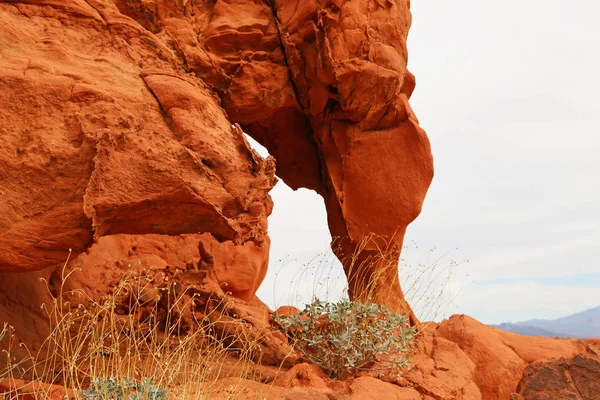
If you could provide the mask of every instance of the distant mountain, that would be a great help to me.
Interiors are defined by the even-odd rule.
[[[491,325],[502,330],[519,334],[519,335],[530,336],[558,337],[566,337],[560,334],[543,329],[533,326],[519,325],[519,323],[502,323],[498,325]]]
[[[600,306],[588,310],[565,317],[552,320],[532,320],[514,323],[503,323],[499,325],[491,325],[500,329],[528,336],[565,337],[588,338],[600,338]]]

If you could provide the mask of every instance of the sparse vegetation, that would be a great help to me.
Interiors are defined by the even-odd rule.
[[[449,308],[460,293],[461,288],[451,284],[454,275],[467,260],[456,261],[453,256],[453,251],[441,252],[435,248],[423,251],[415,243],[404,245],[401,260],[381,249],[375,260],[383,266],[380,272],[388,268],[398,268],[404,296],[421,322],[440,320],[450,315]],[[303,305],[315,297],[327,301],[334,302],[343,297],[349,297],[347,279],[341,264],[330,247],[298,267],[298,260],[288,259],[275,260],[270,267],[277,269],[275,282],[272,291],[273,295],[272,302],[277,305]],[[385,296],[377,298],[374,285],[365,285],[367,303],[385,301]],[[383,239],[375,235],[368,235],[364,240],[364,245]],[[361,263],[351,256],[354,262],[350,269],[361,269]],[[371,277],[375,281],[380,278],[376,274]],[[334,239],[332,247],[336,246],[338,239]]]
[[[395,370],[399,371],[408,366],[408,354],[412,350],[416,331],[409,325],[405,316],[394,313],[382,305],[368,304],[342,299],[336,303],[323,302],[315,298],[301,313],[289,316],[275,316],[279,328],[290,336],[294,345],[303,355],[306,360],[318,365],[333,379],[362,370]]]
[[[260,337],[239,337],[247,328],[247,322],[227,314],[231,307],[228,298],[216,293],[203,292],[198,288],[180,288],[180,283],[164,277],[159,270],[156,274],[148,271],[140,273],[128,273],[112,291],[98,301],[90,298],[81,290],[68,291],[63,283],[70,278],[64,271],[59,289],[52,289],[52,304],[43,306],[47,311],[50,333],[40,348],[32,351],[19,343],[18,332],[12,332],[9,325],[0,328],[0,338],[4,350],[0,355],[0,379],[12,379],[61,385],[70,390],[74,398],[82,400],[164,400],[168,398],[187,399],[263,399],[265,393],[246,393],[243,388],[231,388],[233,381],[258,380],[255,361],[260,349]],[[28,386],[27,391],[39,399],[51,399],[50,386]],[[4,393],[4,400],[19,398],[16,391]],[[13,356],[16,348],[29,355],[20,359]],[[220,379],[228,379],[227,389],[214,383]]]
[[[156,385],[152,378],[143,378],[140,382],[133,379],[118,379],[114,377],[107,378],[109,379],[97,378],[92,379],[89,387],[83,391],[80,400],[166,400],[168,395],[167,389]]]
[[[94,300],[81,289],[69,290],[65,283],[73,271],[68,271],[65,264],[57,286],[48,287],[53,302],[42,305],[48,316],[50,334],[39,350],[31,351],[26,348],[27,357],[16,359],[11,353],[11,348],[23,347],[12,327],[6,323],[0,327],[0,340],[6,350],[0,356],[0,379],[8,378],[62,385],[78,400],[141,400],[194,399],[263,399],[267,393],[251,392],[236,386],[235,381],[244,386],[243,379],[261,380],[254,365],[260,360],[260,337],[244,336],[250,324],[234,312],[228,297],[205,288],[185,287],[162,271],[130,271],[102,299]],[[340,301],[332,303],[315,298],[298,314],[287,316],[275,315],[275,328],[286,333],[291,343],[304,360],[319,365],[331,378],[341,378],[364,371],[398,374],[408,366],[409,356],[414,349],[417,328],[411,327],[406,317],[378,304],[347,300],[347,291]],[[314,274],[315,282],[323,282],[325,291],[329,281],[338,281],[331,268],[327,269],[321,260],[319,271]],[[50,393],[35,392],[36,398],[50,398]],[[224,388],[214,383],[219,380],[226,382]],[[398,261],[389,259],[390,266]],[[433,267],[423,267],[433,272]],[[5,399],[12,398],[10,392]]]

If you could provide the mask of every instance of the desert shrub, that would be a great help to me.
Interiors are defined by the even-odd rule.
[[[299,314],[288,316],[275,315],[275,319],[280,330],[288,334],[297,350],[301,352],[306,360],[320,366],[330,377],[335,378],[362,370],[394,370],[399,371],[408,366],[408,356],[413,347],[416,330],[410,326],[406,317],[393,312],[384,306],[376,304],[365,304],[342,299],[336,303],[323,302],[314,297],[312,303],[307,305]]]
[[[87,389],[82,392],[83,397],[79,400],[166,400],[168,395],[167,390],[163,387],[156,385],[152,379],[145,378],[140,381],[133,379],[118,379],[114,376],[109,378],[94,378]]]

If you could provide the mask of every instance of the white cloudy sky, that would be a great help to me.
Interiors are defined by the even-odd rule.
[[[562,1],[552,0],[429,0],[412,2],[413,24],[409,39],[409,67],[417,78],[417,88],[410,102],[430,138],[435,159],[436,174],[420,217],[408,229],[401,271],[408,289],[416,273],[438,262],[432,276],[442,272],[428,292],[434,299],[446,281],[445,296],[436,302],[437,319],[456,313],[466,313],[486,323],[542,318],[554,318],[600,305],[600,182],[600,36],[600,3],[595,0]],[[322,261],[308,261],[327,250],[329,239],[323,202],[315,193],[305,190],[294,192],[280,182],[272,193],[276,205],[269,222],[272,245],[270,271],[258,295],[272,307],[287,304],[303,305],[317,285],[331,286],[330,297],[335,298],[343,281],[337,264],[330,273]],[[425,305],[413,292],[414,303]],[[415,286],[427,292],[428,288],[421,282]]]

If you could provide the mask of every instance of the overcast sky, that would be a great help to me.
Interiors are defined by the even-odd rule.
[[[502,2],[482,0],[412,0],[413,24],[409,37],[409,69],[417,76],[417,87],[410,102],[432,143],[436,174],[420,216],[408,229],[400,272],[407,290],[419,271],[431,269],[436,259],[441,258],[431,276],[441,273],[429,289],[422,281],[414,286],[436,298],[443,287],[444,295],[435,306],[436,313],[424,312],[423,318],[443,318],[455,313],[466,313],[486,323],[543,318],[555,318],[600,305],[600,82],[600,2],[589,0],[570,2],[550,0],[507,0]],[[314,288],[330,287],[330,300],[339,295],[343,281],[340,267],[334,263],[313,261],[307,273],[304,264],[327,250],[330,238],[322,198],[304,189],[294,192],[281,181],[271,193],[276,206],[269,220],[272,243],[270,271],[258,294],[271,307],[287,304],[302,306]],[[415,307],[428,304],[412,291]],[[316,279],[310,273],[328,270]]]

